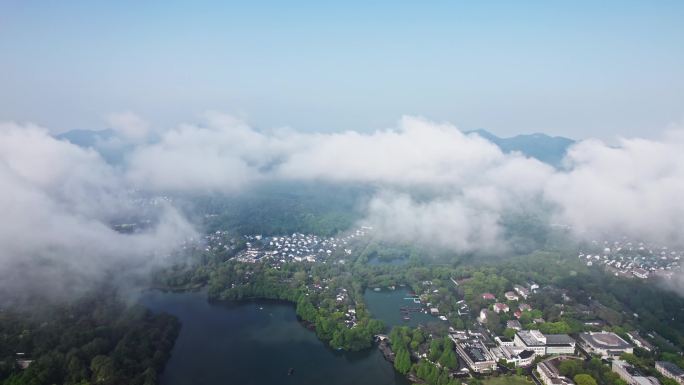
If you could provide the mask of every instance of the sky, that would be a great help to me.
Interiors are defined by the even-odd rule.
[[[221,111],[248,121],[257,128],[291,127],[304,132],[372,131],[392,127],[404,115],[421,116],[434,121],[452,123],[464,130],[483,128],[502,136],[538,132],[575,138],[658,137],[666,128],[684,123],[684,1],[465,2],[365,1],[325,2],[101,1],[40,2],[5,0],[0,1],[0,121],[33,122],[54,131],[106,128],[112,113],[131,112],[143,117],[155,128],[170,128],[180,122],[193,122],[207,110]]]

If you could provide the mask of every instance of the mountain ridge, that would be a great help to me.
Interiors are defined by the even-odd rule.
[[[543,133],[521,134],[510,137],[500,137],[484,129],[475,129],[477,130],[466,131],[465,134],[475,134],[497,145],[504,153],[518,152],[558,168],[562,167],[562,162],[569,147],[573,145],[576,141],[572,139],[560,136],[551,136]]]
[[[505,153],[518,152],[533,158],[557,168],[562,167],[562,161],[569,147],[576,142],[575,140],[560,136],[550,136],[543,133],[521,134],[510,137],[500,137],[484,129],[478,129],[463,132],[468,135],[475,134],[495,144]],[[83,147],[96,147],[99,142],[105,141],[115,136],[115,132],[111,129],[94,130],[82,129],[75,129],[56,135],[55,138],[62,140],[66,140],[76,145]],[[108,154],[108,157],[112,157],[112,154]]]

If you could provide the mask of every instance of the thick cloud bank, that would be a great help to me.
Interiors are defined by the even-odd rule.
[[[0,210],[2,217],[0,224],[0,292],[23,290],[28,297],[36,289],[55,296],[67,295],[85,287],[90,283],[122,268],[146,271],[184,240],[195,232],[172,208],[161,208],[156,225],[142,232],[126,235],[112,229],[108,221],[132,209],[125,184],[112,168],[93,150],[85,150],[66,142],[55,140],[43,129],[32,125],[1,124],[0,130]]]
[[[661,142],[641,139],[621,139],[618,147],[610,147],[598,141],[588,140],[573,146],[566,159],[571,171],[554,174],[545,186],[545,197],[559,208],[558,218],[573,227],[577,233],[589,237],[600,235],[622,234],[634,238],[642,238],[662,242],[679,244],[683,243],[684,212],[684,140],[674,131]]]
[[[504,211],[521,210],[540,205],[552,209],[554,222],[570,226],[577,235],[591,239],[603,236],[625,236],[680,243],[679,232],[683,225],[684,201],[676,198],[684,194],[684,143],[681,132],[675,131],[660,140],[621,139],[616,147],[594,140],[580,142],[571,148],[565,160],[568,168],[559,170],[520,154],[505,154],[498,147],[475,134],[466,135],[450,124],[433,122],[413,117],[403,117],[395,128],[366,133],[351,131],[336,133],[305,133],[284,129],[265,132],[253,129],[242,121],[218,114],[208,114],[205,124],[181,126],[165,133],[155,143],[138,147],[128,156],[127,178],[139,188],[161,191],[235,191],[257,182],[267,180],[317,180],[341,183],[367,183],[378,187],[383,193],[377,195],[368,208],[369,222],[377,224],[390,237],[437,243],[460,251],[481,248],[498,249],[491,244],[498,242],[500,216]]]
[[[94,149],[85,149],[51,138],[44,129],[29,125],[3,124],[0,128],[0,209],[4,215],[0,223],[2,285],[8,286],[19,280],[36,280],[47,286],[67,285],[47,278],[52,270],[61,269],[76,272],[75,279],[92,279],[122,264],[146,267],[154,264],[194,231],[171,207],[160,209],[158,223],[145,231],[127,235],[111,230],[110,219],[130,209],[130,189],[152,193],[234,193],[264,181],[323,181],[333,183],[361,183],[376,187],[378,192],[368,205],[366,223],[373,224],[386,239],[427,243],[457,251],[504,250],[502,216],[509,212],[523,213],[543,207],[555,223],[567,224],[576,235],[591,239],[607,236],[627,236],[682,245],[681,231],[684,221],[684,133],[675,130],[661,140],[623,139],[615,147],[591,139],[572,146],[565,160],[567,168],[560,170],[518,153],[504,154],[497,146],[475,134],[464,134],[452,125],[404,116],[396,127],[372,132],[306,133],[289,129],[257,130],[242,121],[216,113],[207,114],[201,124],[184,124],[168,130],[153,129],[145,121],[130,113],[110,116],[115,136],[101,146],[117,144],[123,153],[117,166],[108,165]]]

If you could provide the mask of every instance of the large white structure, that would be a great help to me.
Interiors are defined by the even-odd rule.
[[[501,345],[496,348],[492,349],[492,354],[496,357],[497,361],[502,359],[508,363],[513,363],[517,367],[525,367],[531,365],[534,361],[536,355],[533,350],[529,350],[522,347],[518,347],[509,345]]]
[[[555,334],[545,335],[537,330],[521,330],[516,333],[514,340],[514,346],[521,347],[534,351],[536,355],[545,356],[543,355],[566,354],[574,354],[576,343],[570,336],[562,334]]]
[[[476,339],[473,339],[468,341],[462,341],[460,340],[456,341],[456,348],[459,355],[474,372],[482,373],[483,372],[488,372],[496,369],[496,361],[494,356],[482,342]]]
[[[580,344],[588,353],[597,354],[604,358],[618,357],[625,353],[633,353],[633,346],[629,343],[614,333],[604,331],[600,332],[579,333]]]

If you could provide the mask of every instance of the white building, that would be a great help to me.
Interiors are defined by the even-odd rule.
[[[618,357],[624,353],[633,353],[633,346],[629,343],[614,333],[603,331],[601,332],[597,332],[579,333],[579,339],[580,345],[589,353],[600,355],[603,358],[607,358]]]
[[[618,360],[614,360],[611,365],[612,371],[619,375],[628,385],[660,385],[660,382],[654,377],[647,377],[638,372],[635,368],[624,361]]]
[[[575,383],[570,379],[561,375],[560,374],[555,364],[556,360],[548,360],[543,362],[542,362],[537,365],[537,371],[539,374],[539,378],[543,383],[545,385],[572,385]]]
[[[492,371],[497,368],[495,357],[481,341],[475,339],[467,341],[456,341],[456,348],[459,355],[473,371],[479,373]]]
[[[664,376],[670,378],[674,380],[678,383],[684,385],[684,371],[675,364],[667,361],[656,361],[655,366],[656,370]]]
[[[516,333],[514,340],[514,345],[520,347],[532,350],[538,355],[565,354],[574,354],[576,342],[566,334],[545,335],[537,330],[521,330]]]
[[[517,367],[525,367],[531,365],[534,361],[536,355],[534,351],[526,349],[521,347],[517,347],[508,345],[502,345],[492,350],[492,354],[496,357],[497,361],[502,359],[508,363],[513,363]]]

